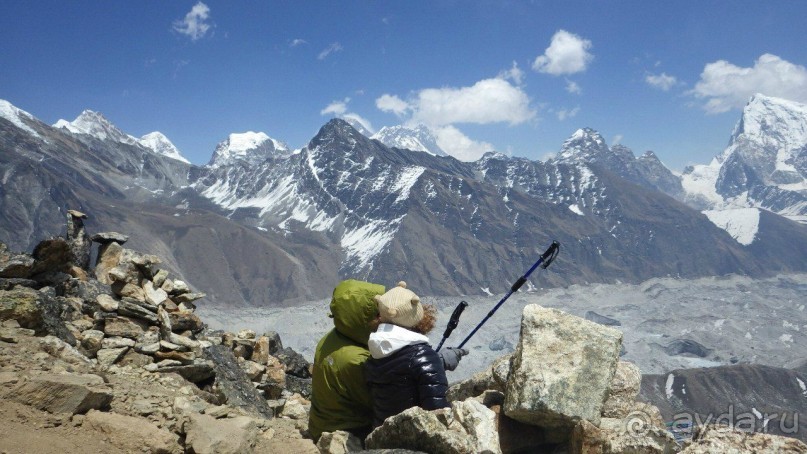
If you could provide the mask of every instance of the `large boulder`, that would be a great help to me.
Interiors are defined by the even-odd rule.
[[[446,396],[449,401],[459,401],[478,396],[488,390],[492,390],[504,392],[507,382],[507,378],[509,374],[512,354],[508,354],[493,361],[490,367],[480,372],[465,380],[450,386]]]
[[[394,449],[398,448],[433,453],[451,453],[455,454],[468,453],[501,453],[496,425],[496,414],[477,401],[469,400],[461,402],[455,402],[451,408],[429,411],[415,406],[387,419],[366,438],[367,449]]]
[[[63,307],[59,300],[46,294],[24,287],[16,287],[11,290],[0,290],[0,321],[15,319],[22,327],[35,330],[37,334],[53,334],[71,345],[77,345],[75,337],[66,326],[62,316]]]
[[[17,254],[9,252],[6,245],[0,241],[0,278],[26,278],[30,276],[34,265],[34,258],[26,254]]]
[[[105,386],[102,378],[96,375],[88,374],[83,375],[73,374],[48,374],[31,378],[21,383],[5,397],[51,413],[83,414],[92,409],[104,409],[108,408],[113,396]]]
[[[537,305],[527,305],[523,311],[519,343],[513,355],[513,361],[507,383],[504,413],[515,420],[544,427],[562,427],[571,429],[582,419],[589,420],[595,425],[599,425],[603,404],[607,397],[618,362],[622,339],[620,331],[597,324],[555,309],[544,308]]]
[[[87,413],[83,423],[83,427],[93,429],[108,436],[114,446],[127,452],[135,452],[144,451],[156,454],[178,454],[183,452],[177,435],[158,427],[150,421],[143,418],[92,410]]]
[[[735,453],[780,454],[797,453],[802,454],[807,453],[807,444],[797,439],[774,435],[759,433],[753,433],[734,430],[727,426],[708,425],[696,428],[690,444],[680,454]]]
[[[674,438],[666,429],[646,424],[645,421],[634,419],[621,419],[603,418],[599,428],[586,420],[581,420],[574,429],[570,443],[571,452],[575,453],[598,454],[620,454],[624,453],[647,454],[671,454],[679,451],[679,447]]]

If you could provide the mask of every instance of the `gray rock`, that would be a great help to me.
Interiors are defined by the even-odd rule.
[[[81,346],[94,357],[98,350],[102,349],[102,343],[104,338],[104,334],[102,331],[92,329],[81,332],[82,337]]]
[[[144,280],[142,286],[145,296],[145,301],[151,305],[158,306],[164,302],[168,297],[168,293],[158,287],[156,289],[153,282],[148,280]]]
[[[144,333],[148,326],[141,321],[122,316],[104,319],[104,333],[109,336],[118,336],[136,339]]]
[[[134,347],[136,342],[132,338],[116,337],[108,337],[103,339],[101,344],[103,348],[107,349],[111,349],[125,347]]]
[[[48,374],[34,377],[18,385],[7,397],[11,399],[51,413],[83,414],[92,409],[107,409],[114,396],[103,386],[103,379],[96,375],[58,374]]]
[[[87,218],[86,214],[73,210],[68,210],[67,215],[67,227],[66,238],[70,248],[70,262],[84,270],[89,270],[90,264],[90,250],[92,243],[89,236],[86,232],[83,220]]]
[[[173,301],[178,304],[184,304],[191,303],[200,299],[206,297],[206,294],[201,292],[194,292],[192,293],[183,293],[172,297]]]
[[[111,296],[107,294],[99,294],[95,299],[96,303],[100,306],[101,309],[106,312],[113,312],[117,311],[120,303]]]
[[[513,356],[513,362],[507,383],[504,413],[515,420],[544,427],[558,427],[573,428],[580,419],[586,419],[597,425],[617,366],[622,336],[621,332],[554,309],[549,309],[536,305],[528,305],[523,310],[519,344]]]
[[[75,337],[67,327],[62,316],[63,307],[59,300],[46,294],[24,287],[18,287],[11,290],[0,290],[0,321],[14,319],[24,328],[33,329],[38,335],[51,334],[74,346],[77,344]]]
[[[774,435],[757,433],[750,433],[732,429],[727,426],[708,425],[696,428],[691,443],[680,454],[708,454],[720,452],[725,453],[759,453],[774,454],[783,453],[802,454],[807,452],[807,444],[797,439]]]
[[[302,378],[311,378],[310,367],[310,363],[299,353],[290,348],[287,347],[273,355],[285,366],[285,370],[287,374]]]
[[[336,431],[334,432],[323,432],[316,445],[321,454],[344,454],[363,450],[363,441],[351,433],[344,431]]]
[[[28,278],[31,274],[34,264],[34,258],[26,254],[19,254],[9,253],[6,248],[6,245],[0,242],[0,278]]]
[[[680,355],[692,355],[697,357],[704,358],[710,354],[712,350],[693,340],[689,339],[676,339],[668,344],[664,349],[665,353],[671,356]]]
[[[35,262],[31,272],[32,277],[42,274],[65,272],[67,270],[71,257],[70,247],[64,238],[51,238],[38,243],[32,254]]]
[[[472,397],[478,396],[487,390],[503,391],[505,390],[510,369],[510,365],[512,358],[512,354],[508,354],[497,359],[486,369],[463,381],[450,386],[446,396],[449,401],[460,401]]]
[[[105,245],[113,242],[117,243],[121,245],[127,242],[129,238],[128,236],[117,232],[100,232],[92,235],[91,240],[100,244]]]
[[[133,303],[128,298],[124,298],[119,302],[119,306],[117,312],[122,315],[146,321],[156,325],[158,322],[158,317],[156,313],[151,311],[142,305]]]
[[[197,359],[191,364],[185,364],[181,361],[171,360],[164,360],[148,366],[147,365],[147,370],[164,373],[174,373],[178,374],[190,382],[195,383],[206,381],[215,375],[214,368],[212,362]],[[154,370],[148,369],[149,366],[157,366]]]
[[[153,275],[152,280],[154,288],[161,288],[161,287],[167,278],[169,274],[167,270],[161,269]]]
[[[477,402],[470,400],[452,404],[452,408],[428,411],[418,407],[413,407],[387,419],[366,438],[366,446],[370,449],[391,449],[398,448],[435,453],[500,453],[494,413]]]
[[[215,380],[215,386],[218,393],[228,405],[240,408],[248,413],[267,418],[271,418],[273,414],[266,401],[255,388],[251,381],[241,369],[229,348],[225,346],[213,346],[204,350],[204,357],[214,364]]]
[[[103,348],[99,350],[96,355],[98,360],[99,365],[108,367],[116,363],[129,349],[129,347],[122,347],[118,348]]]

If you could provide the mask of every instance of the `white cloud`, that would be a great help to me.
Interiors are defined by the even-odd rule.
[[[211,25],[205,22],[209,19],[210,9],[207,5],[200,1],[192,7],[191,11],[187,13],[184,19],[173,21],[173,30],[190,37],[193,42],[204,37],[211,27]]]
[[[592,45],[591,41],[564,30],[560,30],[553,35],[550,45],[545,51],[543,55],[537,57],[534,62],[532,67],[535,71],[549,74],[557,76],[561,75],[578,73],[586,70],[587,66],[593,58],[592,54],[588,52]]]
[[[611,146],[617,145],[620,144],[623,139],[623,135],[619,134],[618,134],[616,135],[615,135],[612,141]]]
[[[524,77],[524,72],[518,67],[517,62],[513,61],[511,69],[501,71],[497,77],[501,79],[510,80],[517,85],[521,85]]]
[[[663,91],[668,91],[679,82],[676,77],[668,75],[663,72],[658,75],[652,74],[648,74],[645,78],[645,82],[651,86],[662,90]]]
[[[373,135],[376,131],[370,122],[370,121],[364,118],[359,115],[354,113],[349,112],[342,115],[341,114],[341,118],[358,123],[368,131]]]
[[[409,104],[398,97],[394,95],[385,94],[376,99],[376,107],[383,112],[390,112],[400,117],[404,115],[410,108]]]
[[[350,101],[350,98],[346,98],[342,101],[335,101],[330,104],[326,107],[320,111],[320,115],[344,115],[347,111],[347,105]]]
[[[431,129],[436,137],[438,146],[455,158],[462,161],[474,161],[479,159],[484,153],[495,149],[493,145],[486,142],[475,141],[471,139],[454,126],[448,125]]]
[[[563,109],[557,112],[557,116],[560,121],[564,121],[568,118],[572,118],[576,116],[579,112],[580,111],[580,107],[574,107],[576,108],[568,109]]]
[[[572,94],[578,94],[578,95],[582,93],[582,89],[581,88],[576,82],[569,80],[567,80],[566,91]]]
[[[333,53],[342,51],[343,49],[340,43],[335,42],[319,53],[318,60],[323,60]]]
[[[296,47],[304,44],[308,44],[306,40],[297,38],[291,41],[289,46],[292,47]]]
[[[452,88],[433,88],[421,90],[410,104],[414,112],[412,117],[414,121],[436,126],[458,123],[468,123],[483,124],[507,122],[513,125],[522,123],[534,117],[536,112],[530,108],[528,95],[522,90],[503,79],[495,78],[482,80],[470,87]]]
[[[708,63],[701,74],[698,82],[689,93],[707,101],[702,107],[709,113],[722,113],[734,108],[742,109],[750,97],[756,93],[783,98],[799,102],[807,102],[807,67],[791,63],[775,55],[764,54],[758,58],[753,67],[740,67],[724,60]]]

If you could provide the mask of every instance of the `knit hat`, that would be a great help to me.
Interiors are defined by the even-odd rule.
[[[423,307],[420,303],[420,299],[413,291],[406,289],[406,283],[402,281],[393,288],[382,295],[375,296],[375,300],[378,304],[378,308],[380,316],[381,322],[389,323],[408,328],[413,327],[419,323],[424,315]]]

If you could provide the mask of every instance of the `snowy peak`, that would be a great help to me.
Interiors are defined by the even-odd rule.
[[[437,156],[449,156],[438,144],[436,138],[429,128],[422,124],[412,128],[401,125],[389,127],[384,127],[371,137],[390,147],[420,151]]]
[[[589,128],[579,129],[567,140],[563,144],[555,160],[558,162],[568,163],[581,162],[588,162],[598,155],[603,153],[607,153],[609,149],[600,133]]]
[[[0,118],[3,118],[9,121],[17,127],[35,136],[40,137],[39,134],[28,125],[25,120],[29,121],[36,120],[31,114],[16,107],[7,101],[0,99]]]
[[[139,139],[139,143],[145,147],[156,153],[185,163],[190,164],[190,163],[167,137],[161,133],[156,131],[143,136]]]
[[[363,135],[369,138],[373,135],[373,132],[370,125],[364,120],[357,116],[351,114],[347,114],[340,117],[349,124],[355,129]]]
[[[134,145],[139,143],[138,139],[123,132],[116,127],[99,112],[88,110],[84,110],[72,123],[65,120],[61,119],[53,125],[56,128],[61,128],[75,134],[84,134],[89,135],[104,141],[108,140]]]
[[[789,148],[798,148],[807,144],[807,105],[779,98],[770,97],[760,94],[753,95],[744,109],[742,117],[735,128],[730,142],[735,143],[742,137],[746,139],[760,142],[773,141],[780,147]]]
[[[227,139],[218,144],[209,163],[210,166],[217,167],[239,161],[245,161],[251,163],[261,162],[270,157],[277,156],[284,156],[289,153],[289,149],[285,144],[274,139],[262,132],[257,132],[249,131],[244,133],[234,133],[229,135]]]

